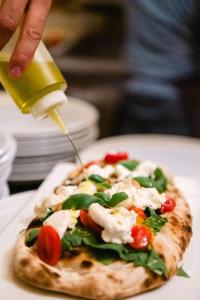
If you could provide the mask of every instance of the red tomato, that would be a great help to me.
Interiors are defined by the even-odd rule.
[[[147,217],[145,213],[141,208],[133,207],[129,210],[133,210],[137,215],[138,213],[138,217],[139,215],[142,219],[146,219]]]
[[[109,163],[116,163],[123,160],[128,160],[129,158],[128,154],[125,152],[118,152],[114,153],[110,153],[106,154],[104,158],[104,162]]]
[[[102,227],[95,223],[89,215],[88,211],[86,210],[81,210],[80,213],[80,219],[82,224],[87,227],[91,229],[97,231],[95,232],[101,233],[102,229]]]
[[[39,233],[37,241],[37,246],[38,254],[41,260],[50,265],[55,265],[58,261],[60,257],[61,253],[61,241],[57,231],[51,226],[47,225],[42,227],[41,226]]]
[[[81,209],[80,212],[80,220],[82,224],[86,227],[89,227],[88,218],[88,211],[86,210]]]
[[[176,205],[176,204],[175,200],[174,200],[170,198],[168,198],[161,206],[160,211],[161,213],[172,212],[174,209]]]
[[[151,229],[143,225],[136,225],[132,227],[132,236],[134,240],[132,243],[129,243],[129,246],[136,249],[143,249],[147,248],[147,247],[150,243],[152,239],[152,234]]]

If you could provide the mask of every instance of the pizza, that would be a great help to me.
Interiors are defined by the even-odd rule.
[[[135,295],[159,287],[171,279],[177,272],[192,234],[192,218],[189,206],[183,195],[175,186],[173,176],[166,168],[151,161],[141,161],[134,159],[130,159],[128,154],[123,152],[107,153],[104,158],[87,163],[84,167],[85,171],[80,168],[74,170],[63,183],[58,186],[50,196],[38,203],[35,209],[35,217],[20,235],[15,247],[13,258],[13,264],[15,272],[19,278],[34,286],[49,290],[90,299],[119,299]]]

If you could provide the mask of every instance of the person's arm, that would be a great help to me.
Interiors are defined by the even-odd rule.
[[[31,61],[33,57],[41,38],[46,23],[47,17],[53,0],[4,0],[0,8],[0,50],[5,46],[15,31],[19,24],[22,18],[24,17],[20,35],[15,48],[13,52],[11,57],[10,62],[9,72],[11,77],[17,78],[21,76],[23,72]]]

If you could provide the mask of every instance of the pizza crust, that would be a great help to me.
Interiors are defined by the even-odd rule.
[[[119,260],[109,265],[104,265],[93,259],[86,249],[82,248],[76,251],[66,253],[64,258],[61,259],[57,265],[53,267],[48,265],[39,259],[35,247],[30,248],[25,246],[25,232],[21,234],[14,251],[14,260],[13,258],[14,269],[18,277],[32,285],[48,290],[56,291],[76,296],[92,299],[106,300],[123,298],[147,291],[160,286],[167,281],[163,276],[159,276],[144,268],[134,266],[133,263],[127,263]],[[186,201],[178,189],[171,184],[168,189],[167,194],[176,200],[176,207],[173,212],[164,214],[168,221],[154,239],[153,244],[153,248],[164,258],[169,274],[168,280],[175,275],[184,252],[189,243],[192,232],[191,228],[192,224],[192,219],[190,210]]]

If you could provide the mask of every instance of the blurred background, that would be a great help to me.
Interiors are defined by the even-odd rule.
[[[105,137],[111,135],[129,133],[161,133],[185,135],[200,137],[200,115],[199,56],[199,29],[198,0],[165,1],[159,0],[127,0],[123,1],[117,0],[75,0],[63,1],[55,1],[44,36],[44,40],[69,83],[68,94],[81,98],[95,105],[100,110],[100,137]]]
[[[132,134],[162,134],[200,138],[200,82],[199,78],[200,38],[200,4],[198,0],[70,0],[55,0],[48,21],[44,34],[44,41],[68,83],[67,95],[72,99],[66,109],[65,120],[69,126],[70,132],[79,151],[91,146],[98,139],[117,135]],[[9,166],[4,181],[9,180],[11,192],[34,188],[45,178],[55,164],[61,161],[74,161],[74,153],[69,142],[66,149],[66,142],[63,138],[48,121],[33,124],[29,116],[22,116],[12,108],[6,106],[4,111],[1,107],[0,125],[5,127],[6,121],[15,140],[7,142],[10,146],[0,154],[0,176],[4,162]],[[11,174],[11,165],[14,160]],[[6,144],[4,136],[2,140]]]

